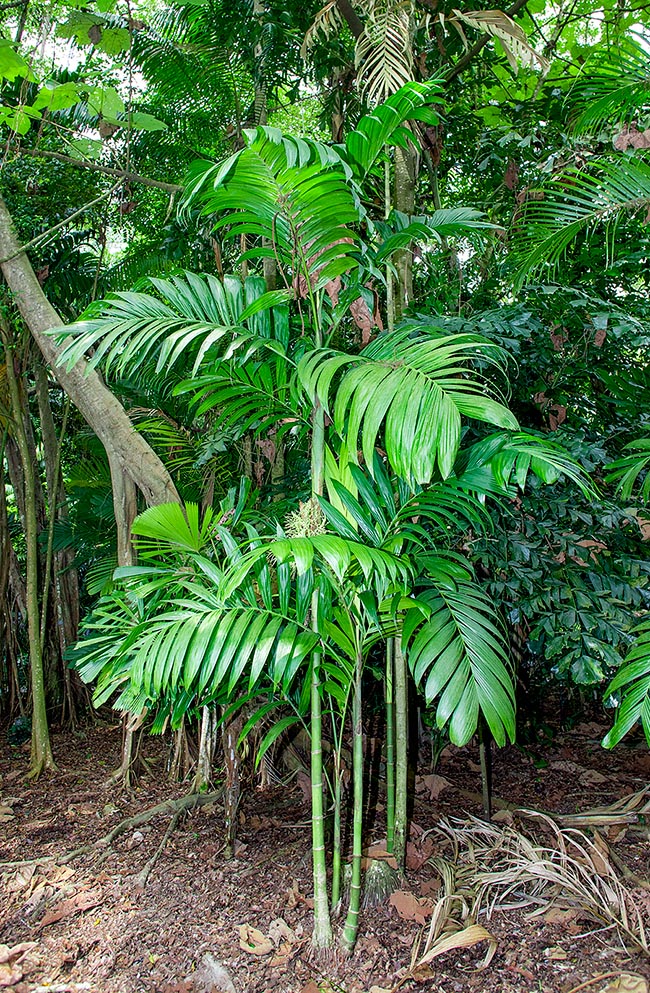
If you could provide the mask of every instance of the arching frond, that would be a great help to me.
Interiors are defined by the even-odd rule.
[[[645,620],[632,631],[635,640],[621,668],[608,687],[606,697],[622,692],[622,699],[616,711],[614,725],[603,740],[602,745],[607,748],[613,748],[638,722],[642,725],[646,740],[650,747],[650,620]]]
[[[333,418],[335,428],[342,436],[345,432],[352,460],[356,459],[359,435],[365,463],[372,467],[374,449],[379,433],[383,427],[383,442],[391,467],[404,478],[421,484],[430,481],[437,467],[443,479],[450,475],[458,452],[462,415],[514,430],[518,427],[515,417],[500,401],[488,395],[490,388],[484,378],[475,372],[470,377],[467,373],[475,359],[499,365],[505,359],[501,350],[475,335],[434,336],[420,323],[414,330],[408,327],[378,336],[360,355],[354,356],[328,349],[310,351],[299,363],[298,375],[310,399],[318,396]],[[341,376],[331,408],[330,397],[333,380],[340,372]]]
[[[606,241],[606,260],[613,255],[616,223],[621,214],[646,210],[650,204],[650,168],[644,162],[622,159],[611,162],[601,161],[589,172],[582,170],[569,170],[539,193],[539,199],[529,199],[517,224],[514,235],[514,253],[519,269],[517,280],[520,285],[526,278],[545,270],[552,274],[569,246],[580,233],[605,229]]]
[[[278,439],[288,431],[301,431],[308,424],[306,413],[294,388],[291,369],[286,361],[271,358],[261,363],[249,362],[241,366],[230,364],[223,372],[186,381],[178,386],[175,393],[192,393],[194,411],[199,417],[209,411],[214,411],[214,422],[216,426],[241,433],[250,430],[260,433],[273,428]]]
[[[193,361],[193,374],[212,351],[223,351],[226,345],[233,352],[239,347],[255,348],[265,344],[276,349],[282,348],[278,339],[286,338],[288,312],[281,302],[287,295],[279,292],[270,300],[278,306],[260,310],[258,301],[264,292],[264,282],[259,277],[249,276],[243,285],[237,277],[227,275],[222,282],[211,275],[201,276],[188,272],[168,279],[151,278],[149,282],[159,295],[137,292],[120,292],[90,308],[85,319],[53,332],[65,343],[60,361],[70,367],[92,349],[88,362],[91,369],[101,363],[105,371],[132,372],[147,363],[155,363],[156,372],[170,368],[182,359],[184,363]]]
[[[287,280],[301,276],[314,284],[323,284],[357,265],[354,253],[358,237],[355,228],[360,219],[360,207],[346,176],[339,156],[329,147],[317,142],[285,137],[276,129],[261,126],[255,131],[246,131],[247,147],[221,163],[196,162],[190,170],[185,202],[200,205],[203,213],[220,215],[215,225],[230,239],[255,236],[268,242],[246,253],[247,257],[271,257],[280,261]]]
[[[554,484],[562,475],[575,483],[587,498],[595,497],[595,490],[584,470],[566,452],[561,446],[530,432],[494,433],[476,443],[463,453],[461,459],[461,479],[467,488],[476,492],[495,495],[513,494],[513,488],[517,486],[523,489],[530,474],[547,484]]]
[[[482,713],[497,743],[503,745],[515,737],[515,706],[513,678],[508,663],[507,644],[492,602],[472,579],[470,570],[457,561],[434,556],[425,558],[429,583],[417,596],[421,605],[406,612],[402,640],[409,667],[417,684],[422,686],[428,703],[437,700],[436,721],[440,729],[448,725],[451,740],[458,745],[465,744],[475,732]]]
[[[587,58],[580,75],[567,99],[570,113],[575,117],[574,128],[577,132],[597,131],[605,125],[616,125],[633,120],[647,103],[650,95],[650,59],[646,48],[632,38],[622,38],[614,48],[603,51],[596,48],[593,54]]]
[[[499,10],[483,10],[462,12],[454,8],[453,13],[454,17],[478,31],[498,39],[514,72],[517,72],[519,63],[525,66],[537,67],[544,71],[548,70],[548,61],[531,46],[522,28],[505,13]]]
[[[494,230],[496,226],[486,220],[483,212],[472,208],[461,208],[439,209],[428,215],[409,216],[398,211],[393,211],[386,222],[375,222],[375,228],[383,239],[377,250],[375,260],[377,264],[389,258],[396,252],[413,244],[442,243],[443,238],[455,235],[469,236],[474,232],[489,229]]]
[[[617,483],[617,489],[624,500],[629,500],[637,486],[640,499],[646,503],[650,502],[650,437],[637,439],[629,443],[624,448],[632,453],[621,458],[608,465],[609,473],[605,480]]]
[[[422,83],[412,81],[390,96],[370,113],[362,117],[354,130],[347,135],[344,148],[339,147],[340,152],[357,177],[361,179],[370,171],[387,144],[403,146],[413,139],[412,133],[401,125],[410,120],[434,125],[440,123],[440,116],[433,107],[443,105],[443,80],[432,79]]]

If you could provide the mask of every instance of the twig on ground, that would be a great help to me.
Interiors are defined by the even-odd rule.
[[[181,816],[184,811],[177,810],[171,818],[162,840],[159,846],[138,875],[135,882],[136,889],[144,889],[147,883],[149,876],[157,861],[163,851]]]
[[[620,971],[613,971],[611,972],[601,973],[585,981],[569,990],[568,993],[576,993],[595,983],[606,979],[618,977],[621,975]]]
[[[186,810],[204,806],[214,802],[221,798],[223,789],[203,794],[188,794],[178,799],[165,801],[123,820],[102,837],[91,843],[80,847],[62,856],[46,856],[26,860],[7,862],[0,862],[0,871],[25,865],[52,862],[64,865],[76,858],[94,851],[108,849],[117,838],[126,832],[150,821],[159,815],[170,814],[177,819]]]

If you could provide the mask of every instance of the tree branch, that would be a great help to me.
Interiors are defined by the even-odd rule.
[[[336,5],[356,40],[364,33],[364,25],[351,4],[350,0],[336,0]]]
[[[30,248],[44,240],[48,240],[59,230],[67,225],[76,218],[114,193],[118,187],[114,186],[110,191],[102,193],[99,197],[84,205],[50,228],[35,237],[18,249],[12,255],[0,259],[0,266],[11,261],[19,255],[27,252]]]
[[[483,49],[490,39],[491,35],[485,34],[471,47],[459,61],[446,72],[444,76],[445,82],[449,83],[458,77],[467,67],[478,53]],[[528,0],[515,0],[515,3],[504,12],[510,18],[514,17],[521,9],[525,7]]]
[[[128,170],[117,169],[77,158],[53,151],[21,147],[17,150],[19,154],[40,158],[50,158],[80,168],[101,173],[119,179],[123,179],[127,181],[173,193],[182,191],[183,187],[179,185],[160,181],[146,177]]]

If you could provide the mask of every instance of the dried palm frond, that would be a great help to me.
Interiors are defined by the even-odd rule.
[[[355,58],[359,84],[365,97],[373,104],[386,99],[414,78],[412,37],[413,31],[413,6],[410,0],[376,0],[368,9],[363,32],[357,40]]]
[[[446,913],[456,925],[477,921],[481,914],[488,919],[496,911],[527,907],[532,908],[529,916],[534,917],[546,912],[552,906],[578,909],[599,924],[615,928],[621,936],[649,955],[649,909],[645,900],[621,882],[608,856],[607,847],[604,843],[598,845],[579,830],[562,830],[550,816],[533,811],[518,811],[518,816],[538,822],[551,836],[551,842],[541,842],[524,834],[513,826],[490,824],[471,817],[465,821],[442,821],[435,830],[442,850],[450,848],[450,855],[436,856],[431,860],[441,876],[445,890],[437,920],[435,915],[430,929],[431,941],[436,941],[444,926],[441,922]]]
[[[355,64],[358,84],[364,96],[372,105],[384,100],[414,78],[413,47],[412,43],[414,30],[415,6],[412,0],[361,0],[357,7],[363,18],[363,30],[356,40],[355,51]],[[306,58],[309,51],[319,38],[327,40],[342,29],[344,22],[335,0],[330,0],[317,14],[305,37],[301,50],[302,57]]]
[[[334,34],[339,32],[343,25],[343,20],[335,0],[329,0],[322,9],[318,11],[312,24],[306,32],[300,52],[302,58],[306,59],[310,50],[315,44],[320,35],[325,42]]]
[[[506,14],[499,10],[486,10],[462,12],[455,8],[453,12],[454,18],[446,19],[459,30],[459,20],[479,31],[498,39],[514,72],[518,71],[518,63],[532,67],[536,64],[542,71],[546,72],[548,68],[548,61],[531,46],[522,28],[517,24]]]
[[[645,818],[650,812],[650,786],[646,786],[632,794],[619,799],[610,805],[598,807],[575,814],[560,815],[553,818],[562,827],[607,827],[642,824]]]

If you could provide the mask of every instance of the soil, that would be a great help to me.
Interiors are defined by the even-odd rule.
[[[234,858],[225,858],[222,804],[217,799],[182,815],[168,837],[143,888],[140,873],[164,840],[171,819],[168,812],[124,833],[105,849],[93,849],[66,862],[70,852],[96,841],[123,820],[165,800],[183,797],[188,787],[167,780],[168,749],[159,737],[144,742],[147,765],[131,793],[107,783],[108,775],[119,763],[120,731],[113,722],[53,736],[58,772],[33,783],[25,779],[29,759],[24,750],[5,747],[0,760],[0,940],[9,947],[30,943],[0,968],[0,982],[18,993],[88,991],[95,993],[233,993],[374,993],[395,988],[443,993],[479,990],[488,993],[568,993],[577,989],[647,991],[650,959],[640,951],[627,947],[613,929],[576,915],[542,912],[531,918],[530,907],[502,911],[480,921],[496,939],[496,954],[484,969],[485,943],[466,950],[452,949],[409,978],[413,950],[426,934],[439,883],[425,841],[441,817],[481,816],[478,747],[445,748],[434,770],[442,784],[425,768],[416,782],[407,880],[400,886],[418,896],[423,927],[400,898],[363,911],[357,950],[352,958],[320,958],[311,951],[311,878],[308,792],[302,775],[263,789],[252,775],[243,792]],[[593,721],[555,734],[533,751],[513,746],[494,753],[495,807],[516,806],[566,813],[606,806],[647,787],[650,776],[650,753],[641,741],[606,753],[599,744],[604,728]],[[601,832],[620,865],[635,873],[632,888],[648,920],[648,892],[641,882],[650,878],[650,845],[641,825]]]

